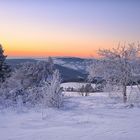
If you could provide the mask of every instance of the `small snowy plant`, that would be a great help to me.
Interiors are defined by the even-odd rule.
[[[62,106],[63,100],[62,88],[60,87],[61,81],[60,75],[58,70],[55,70],[51,78],[43,83],[42,91],[43,95],[43,101],[42,101],[44,105],[46,105],[50,107],[54,107],[59,108]]]
[[[23,96],[19,95],[17,97],[17,111],[18,113],[22,113],[23,111],[23,102],[22,97]]]
[[[94,92],[94,90],[91,84],[89,83],[86,84],[81,86],[78,90],[78,92],[79,92],[81,96],[89,96],[90,93]]]

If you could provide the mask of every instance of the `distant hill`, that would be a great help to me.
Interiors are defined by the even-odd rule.
[[[62,66],[76,70],[77,70],[83,73],[86,73],[86,69],[87,63],[91,60],[89,59],[80,58],[72,57],[62,57],[60,58],[52,58],[54,59],[54,63],[57,64],[61,65]]]
[[[71,57],[69,58],[53,58],[54,60],[55,68],[59,70],[62,77],[62,81],[65,82],[75,82],[84,81],[86,79],[87,75],[85,71],[85,68],[86,64],[85,66],[86,59],[77,58],[73,58]],[[27,62],[34,62],[39,61],[35,59],[8,59],[6,60],[8,64],[12,66],[13,68],[17,66],[19,64]],[[38,60],[40,61],[45,59],[40,59]]]
[[[6,59],[7,64],[8,64],[15,67],[16,65],[27,62],[36,62],[36,60],[32,59]]]
[[[81,81],[81,82],[85,80],[87,76],[87,74],[83,73],[80,71],[69,68],[56,64],[55,63],[55,68],[58,69],[62,77],[62,81],[65,82],[77,82]]]

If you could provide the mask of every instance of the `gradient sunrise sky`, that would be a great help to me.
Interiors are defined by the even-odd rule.
[[[6,54],[10,57],[36,57],[59,56],[70,56],[85,57],[94,56],[99,48],[107,48],[116,46],[120,42],[124,43],[125,42],[136,42],[140,40],[140,0],[0,0],[0,42],[3,46]]]

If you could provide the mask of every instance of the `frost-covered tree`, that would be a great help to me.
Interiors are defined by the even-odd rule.
[[[85,93],[84,95],[85,91],[85,86],[83,84],[78,90],[81,96],[85,96]]]
[[[87,85],[82,85],[81,88],[78,89],[78,90],[82,96],[88,96],[90,92],[91,93],[95,91],[94,90],[91,84],[89,83],[85,84]]]
[[[4,55],[4,51],[2,45],[0,45],[0,82],[4,82],[6,78],[10,76],[11,69],[10,68],[6,63],[5,60],[6,62],[6,57],[8,57]]]
[[[5,80],[6,81],[2,83],[4,84],[1,84],[0,92],[0,96],[3,96],[5,100],[6,99],[16,100],[16,97],[19,95],[24,95],[24,98],[29,89],[40,86],[43,81],[47,81],[52,74],[53,74],[52,65],[53,64],[48,63],[48,61],[38,61],[40,62],[33,63],[29,62],[21,64],[19,68],[15,69],[14,72],[11,73],[11,77]],[[26,102],[27,97],[24,101]],[[50,70],[50,65],[51,65],[51,69]],[[36,96],[35,94],[33,95]],[[37,97],[33,97],[35,98]]]
[[[13,75],[14,78],[15,76],[15,79],[20,80],[21,84],[22,86],[23,84],[23,88],[27,88],[35,86],[39,86],[40,85],[42,81],[44,81],[48,80],[53,73],[54,68],[53,65],[53,61],[49,62],[51,61],[39,61],[34,63],[32,62],[23,63],[20,67],[21,68],[16,69]]]
[[[52,61],[48,60],[50,61],[40,61],[36,63],[26,63],[22,64],[20,68],[17,69],[13,72],[11,77],[7,79],[6,80],[1,86],[0,91],[0,104],[6,106],[16,106],[20,105],[33,106],[40,104],[44,103],[43,104],[48,106],[55,107],[59,108],[62,104],[63,97],[62,93],[62,89],[60,86],[61,82],[61,78],[59,73],[58,70],[54,69]]]
[[[124,103],[125,102],[127,101],[127,85],[132,83],[135,79],[133,78],[137,75],[140,74],[139,63],[140,65],[139,51],[140,53],[140,44],[135,45],[137,44],[131,43],[133,44],[123,45],[118,45],[118,47],[117,48],[109,49],[99,50],[99,54],[101,57],[102,58],[98,60],[93,62],[88,69],[89,73],[89,77],[92,79],[94,77],[101,77],[106,80],[106,84],[108,85],[119,87],[122,91]]]
[[[85,96],[88,96],[89,94],[90,93],[94,91],[94,90],[91,84],[86,84],[85,87]]]
[[[55,70],[53,73],[51,80],[48,82],[49,81],[45,81],[42,87],[43,99],[44,106],[45,105],[52,107],[60,108],[63,102],[63,96],[61,84],[61,78],[58,70]]]

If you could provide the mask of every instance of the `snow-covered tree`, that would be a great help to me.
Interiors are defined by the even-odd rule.
[[[10,68],[6,63],[5,61],[7,56],[4,55],[4,51],[2,46],[0,43],[0,82],[4,82],[6,78],[10,76],[11,69]]]
[[[10,78],[6,79],[2,84],[0,90],[0,104],[2,104],[5,106],[18,106],[18,104],[23,105],[30,106],[34,106],[42,103],[47,106],[55,107],[59,108],[62,104],[63,98],[62,89],[60,86],[61,82],[61,78],[59,73],[58,70],[54,69],[52,61],[51,62],[49,57],[49,61],[41,61],[34,63],[26,63],[22,64],[20,68],[16,69],[12,74]]]
[[[94,77],[101,77],[106,80],[106,84],[108,84],[112,86],[112,87],[115,86],[119,87],[122,91],[124,103],[125,102],[127,101],[127,85],[132,83],[135,79],[133,78],[138,74],[140,74],[139,64],[140,64],[139,54],[140,50],[140,44],[135,45],[137,44],[131,43],[133,44],[123,45],[118,45],[118,47],[117,48],[109,49],[99,50],[99,54],[101,57],[102,58],[98,60],[93,62],[88,69],[90,79],[92,79]]]
[[[78,90],[80,93],[80,95],[84,96],[88,96],[90,92],[91,93],[94,92],[94,89],[90,83],[88,83],[86,84],[81,86]]]
[[[60,108],[63,102],[63,96],[61,84],[61,78],[58,70],[55,70],[53,73],[51,80],[48,82],[49,81],[45,81],[42,87],[43,97],[43,101],[44,105],[46,105],[52,107]]]
[[[46,81],[53,73],[53,68],[54,70],[53,63],[54,62],[46,61],[38,61],[34,63],[33,62],[29,62],[21,64],[20,68],[16,69],[13,75],[16,78],[14,79],[20,80],[20,81],[24,88],[28,88],[34,86],[38,86],[40,85],[42,81]]]

